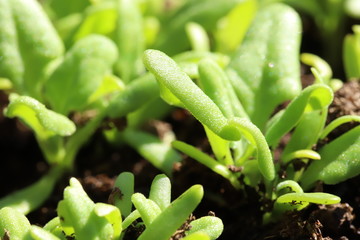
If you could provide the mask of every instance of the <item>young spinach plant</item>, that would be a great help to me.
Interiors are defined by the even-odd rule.
[[[16,239],[34,239],[38,240],[53,239],[101,239],[105,240],[112,239],[123,239],[127,234],[126,228],[138,228],[140,232],[138,239],[149,240],[153,239],[166,240],[175,234],[180,234],[186,239],[197,239],[202,240],[217,239],[223,231],[223,225],[221,220],[214,216],[207,216],[186,222],[189,217],[203,197],[203,189],[201,185],[195,185],[191,187],[175,200],[171,201],[171,186],[170,179],[163,174],[157,175],[151,185],[149,199],[140,193],[134,193],[134,177],[132,173],[124,172],[119,175],[114,186],[114,190],[108,200],[113,204],[95,203],[86,195],[79,181],[74,178],[70,178],[70,185],[64,191],[64,200],[60,201],[57,208],[58,216],[50,221],[42,228],[30,224],[26,217],[15,209],[7,207],[0,209],[0,236],[7,236]],[[135,210],[131,211],[134,204]],[[141,221],[136,220],[141,217]]]

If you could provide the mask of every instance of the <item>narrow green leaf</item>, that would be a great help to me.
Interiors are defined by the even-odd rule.
[[[254,0],[247,0],[241,2],[230,11],[226,16],[219,20],[217,24],[217,29],[215,33],[216,45],[218,51],[226,53],[231,53],[237,49],[241,44],[250,25],[252,21],[255,16],[258,9],[258,1]]]
[[[151,226],[152,222],[158,217],[161,212],[161,210],[157,204],[152,200],[146,198],[143,194],[139,193],[136,193],[132,195],[131,199],[134,205],[139,212],[143,221],[145,224],[147,228]]]
[[[199,81],[199,85],[206,95],[210,97],[219,108],[223,114],[226,118],[230,118],[234,116],[233,108],[232,107],[232,103],[230,100],[226,83],[228,81],[224,78],[228,78],[227,77],[223,70],[213,60],[209,59],[205,59],[199,62],[199,74],[200,78]]]
[[[156,218],[151,225],[147,226],[144,232],[140,236],[137,240],[168,240],[175,232],[185,221],[194,210],[201,200],[204,194],[203,189],[201,185],[194,185],[185,192],[175,200],[163,211]]]
[[[284,164],[292,160],[297,159],[301,159],[303,158],[315,160],[320,160],[321,158],[321,156],[316,152],[312,150],[306,149],[302,149],[304,150],[298,150],[291,153],[287,155],[285,155],[282,159]]]
[[[343,58],[345,71],[347,78],[347,79],[356,78],[360,77],[360,26],[356,24],[353,28],[354,33],[353,35],[349,34],[345,37],[343,45]]]
[[[280,139],[283,135],[291,130],[300,120],[304,113],[316,110],[322,110],[328,106],[332,102],[333,96],[333,92],[327,85],[323,84],[314,84],[304,89],[287,107],[280,117],[277,118],[268,128],[266,132],[266,139],[269,145],[273,147],[276,147]]]
[[[231,140],[233,139],[238,140],[240,136],[236,129],[228,128],[226,127],[227,121],[223,114],[213,101],[187,76],[172,59],[162,52],[155,50],[146,50],[144,56],[144,64],[155,76],[157,80],[173,94],[200,122],[208,127],[215,133],[218,134],[223,131],[227,132],[227,137]]]
[[[145,132],[128,128],[121,133],[124,141],[131,146],[136,149],[139,153],[141,155],[157,168],[161,170],[171,177],[172,174],[174,164],[181,161],[181,156],[177,152],[173,150],[169,143],[162,142],[159,138]]]
[[[294,204],[302,202],[306,202],[320,204],[335,204],[340,202],[341,200],[339,197],[332,194],[317,192],[315,193],[288,193],[283,195],[279,197],[276,201],[280,203],[292,203]]]
[[[289,193],[289,191],[297,193],[303,193],[303,189],[301,187],[298,183],[292,180],[287,180],[280,182],[276,187],[276,192],[278,192],[278,193],[283,190],[287,190]]]
[[[119,57],[116,66],[120,76],[124,81],[124,82],[128,82],[139,75],[140,72],[143,71],[142,58],[143,51],[145,50],[145,46],[143,25],[143,21],[142,17],[137,1],[129,0],[117,0],[117,12],[118,14],[116,30],[116,41],[119,51]]]
[[[193,50],[196,51],[210,51],[210,46],[209,39],[206,32],[202,26],[201,25],[194,22],[190,22],[185,25],[186,31],[187,34],[191,44]]]
[[[130,214],[132,206],[131,197],[134,192],[134,175],[130,172],[124,172],[120,174],[119,175],[116,180],[114,185],[114,189],[111,195],[111,197],[109,197],[110,201],[114,203],[114,205],[118,207],[124,217],[126,217]]]
[[[116,97],[115,95],[107,107],[107,114],[112,118],[117,118],[122,117],[138,109],[148,102],[154,99],[159,96],[159,87],[156,81],[152,75],[147,74],[142,77],[129,83],[124,90],[118,93]]]
[[[171,200],[171,186],[170,179],[164,174],[158,174],[153,180],[150,190],[149,199],[154,201],[159,207],[162,211],[167,208],[170,204]]]
[[[275,177],[275,167],[273,162],[273,158],[271,153],[267,142],[264,135],[262,133],[259,128],[254,125],[251,121],[245,118],[233,118],[229,120],[229,124],[235,128],[242,133],[242,134],[252,145],[256,147],[257,151],[257,156],[256,158],[258,162],[258,166],[260,171],[264,177],[268,180],[273,180]]]
[[[320,180],[327,184],[336,184],[358,175],[360,172],[360,163],[359,159],[360,147],[360,127],[356,127],[337,138],[320,149],[321,160],[312,163],[304,173],[301,179],[301,184],[305,190],[306,189],[312,186],[316,181]]]
[[[189,42],[186,37],[185,30],[185,24],[191,22],[195,22],[203,26],[205,30],[210,30],[214,29],[216,24],[218,20],[229,12],[236,4],[243,0],[225,0],[219,1],[205,0],[200,1],[189,1],[180,8],[175,15],[171,16],[167,23],[159,34],[158,40],[154,47],[155,48],[165,52],[170,55],[174,55],[175,54],[186,50],[189,46]]]
[[[31,237],[35,240],[60,240],[60,238],[56,237],[56,236],[40,227],[33,225],[32,225],[30,229],[30,233]]]
[[[334,120],[324,128],[319,138],[322,139],[326,138],[327,135],[336,128],[343,124],[351,122],[360,122],[360,116],[350,115],[345,115],[347,116],[342,116]]]
[[[241,187],[236,174],[232,173],[225,165],[221,164],[206,154],[202,152],[196,148],[190,145],[180,141],[176,141],[172,142],[173,147],[184,153],[190,157],[196,160],[205,166],[209,168],[218,174],[229,180],[234,187],[239,189]]]
[[[328,84],[330,80],[332,77],[332,71],[330,65],[324,60],[318,56],[308,53],[302,53],[300,57],[302,62],[306,64],[307,65],[314,67],[319,73],[321,78],[323,79],[325,84]]]
[[[119,209],[114,206],[108,204],[100,203],[96,203],[94,209],[95,214],[100,217],[104,217],[111,225],[113,229],[112,239],[117,239],[119,238],[122,231],[122,221],[121,214],[119,210]]]

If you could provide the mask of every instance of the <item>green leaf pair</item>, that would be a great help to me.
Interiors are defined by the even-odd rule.
[[[173,201],[171,201],[171,186],[169,178],[162,174],[155,177],[152,183],[150,190],[149,199],[140,193],[134,193],[134,176],[130,173],[121,173],[116,182],[113,197],[115,205],[119,207],[121,211],[125,213],[125,218],[123,222],[123,228],[127,228],[136,218],[141,218],[145,225],[145,229],[138,239],[140,240],[161,239],[165,240],[170,238],[180,227],[186,220],[200,202],[203,196],[203,190],[201,185],[194,185]],[[185,229],[185,234],[189,236],[193,235],[195,236],[201,232],[207,235],[211,239],[217,239],[220,235],[223,229],[222,221],[217,217],[203,217],[189,223],[191,226],[191,230]],[[131,205],[131,201],[137,209],[130,213]]]
[[[134,193],[134,177],[132,173],[124,172],[119,175],[115,184],[114,190],[109,199],[114,205],[93,202],[84,191],[79,181],[74,178],[70,178],[70,185],[64,189],[64,200],[59,202],[57,210],[58,216],[50,221],[42,228],[35,226],[31,226],[26,217],[19,211],[10,207],[0,208],[0,236],[7,237],[14,240],[31,239],[41,240],[54,239],[64,240],[69,238],[84,239],[122,239],[126,233],[125,229],[129,227],[136,219],[141,218],[146,227],[138,239],[143,240],[167,240],[184,224],[201,200],[203,196],[203,188],[199,185],[194,185],[173,201],[171,201],[171,184],[169,178],[162,174],[155,177],[151,186],[149,199],[140,193]],[[195,238],[200,240],[217,239],[223,231],[223,224],[219,218],[212,216],[206,216],[189,222],[190,227],[183,229],[187,239]],[[133,203],[136,209],[131,212]],[[123,222],[121,214],[125,217]]]

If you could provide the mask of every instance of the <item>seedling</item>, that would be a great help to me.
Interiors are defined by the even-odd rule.
[[[138,239],[148,240],[153,239],[167,240],[178,231],[188,238],[207,239],[217,239],[223,231],[223,224],[219,218],[212,216],[201,217],[188,223],[184,229],[180,229],[181,226],[192,213],[203,197],[203,189],[201,185],[194,185],[173,201],[171,201],[171,186],[170,179],[163,174],[156,176],[151,186],[149,198],[140,193],[134,193],[134,176],[130,173],[126,172],[119,175],[110,199],[115,205],[100,203],[95,203],[87,196],[78,180],[71,178],[70,185],[64,191],[64,200],[60,201],[57,208],[58,216],[41,228],[36,226],[31,226],[27,219],[23,214],[12,208],[8,207],[0,209],[0,236],[9,236],[13,239],[35,239],[39,240],[52,239],[67,239],[71,238],[80,239],[121,239],[126,236],[126,229],[139,218],[143,220],[134,227],[145,225],[145,229],[140,235]],[[133,203],[135,210],[131,211]]]
[[[323,60],[313,55],[302,55],[303,60],[313,66],[312,70],[316,79],[313,85],[301,90],[298,71],[299,65],[297,58],[299,42],[300,23],[297,14],[284,5],[270,5],[263,8],[250,27],[249,32],[240,48],[235,54],[225,71],[217,64],[207,59],[200,61],[198,65],[198,87],[183,70],[170,58],[163,53],[156,50],[146,50],[144,57],[144,63],[147,69],[154,74],[159,83],[163,99],[172,104],[186,108],[204,127],[215,156],[215,160],[186,143],[177,141],[173,142],[173,146],[229,180],[235,188],[241,188],[240,176],[244,177],[244,183],[253,186],[264,183],[266,187],[265,197],[276,200],[276,204],[291,204],[296,205],[301,202],[301,208],[312,202],[319,204],[333,204],[341,201],[337,196],[323,193],[303,193],[303,190],[283,195],[273,192],[273,187],[282,183],[277,173],[284,168],[287,174],[286,179],[295,184],[298,180],[306,190],[313,186],[316,181],[321,180],[328,184],[335,184],[357,175],[360,171],[356,155],[359,155],[358,140],[358,128],[353,129],[337,139],[321,148],[317,153],[311,148],[336,127],[348,121],[360,121],[358,116],[345,116],[335,120],[325,127],[328,107],[333,99],[333,90],[329,85],[336,86],[337,80],[331,79],[331,69]],[[291,131],[291,139],[283,150],[278,163],[274,164],[272,151],[277,148],[282,137]],[[295,169],[292,164],[293,159],[300,159],[310,166],[306,169]],[[271,117],[272,113],[277,105],[288,99],[291,100],[287,107]],[[272,33],[269,39],[265,38],[270,35],[258,29],[266,29]],[[233,166],[241,172],[232,172]],[[288,38],[281,37],[286,31]],[[268,28],[263,25],[270,24]],[[268,22],[274,21],[273,25]],[[276,206],[274,212],[278,211]]]

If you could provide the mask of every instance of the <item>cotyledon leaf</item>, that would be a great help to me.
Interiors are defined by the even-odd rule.
[[[175,200],[164,210],[156,217],[150,225],[146,227],[145,231],[141,234],[138,240],[165,240],[169,239],[174,232],[179,228],[193,211],[200,202],[204,194],[203,189],[201,185],[194,185],[185,192]]]
[[[156,78],[160,84],[160,88],[165,88],[167,92],[173,96],[173,99],[176,99],[184,106],[203,124],[215,133],[222,137],[226,136],[227,140],[240,140],[240,135],[239,131],[228,124],[227,120],[217,105],[192,81],[186,73],[182,71],[178,65],[172,59],[162,52],[155,50],[146,50],[144,54],[144,63],[147,68]]]
[[[56,134],[62,136],[68,136],[74,133],[76,129],[75,124],[70,120],[66,117],[60,114],[46,108],[43,104],[36,100],[30,97],[26,96],[21,96],[17,97],[10,97],[10,103],[5,110],[5,115],[11,118],[18,117],[34,130],[37,135],[41,138],[45,138],[51,135]]]

